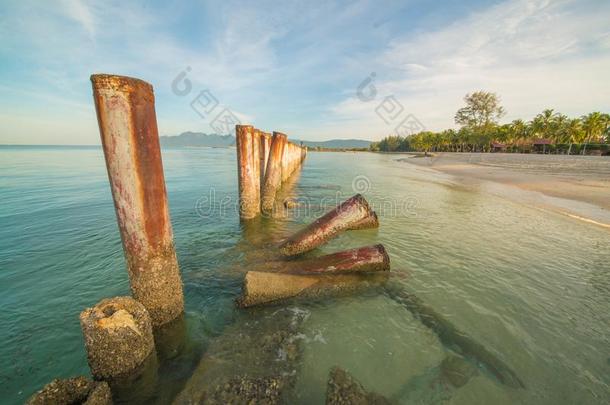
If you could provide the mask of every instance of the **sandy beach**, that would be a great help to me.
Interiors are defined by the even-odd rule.
[[[482,187],[487,191],[523,203],[545,209],[549,209],[575,218],[605,227],[610,228],[610,157],[539,155],[506,154],[439,153],[428,157],[412,155],[398,160],[447,174],[462,185]]]

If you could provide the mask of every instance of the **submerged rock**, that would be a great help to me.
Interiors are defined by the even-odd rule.
[[[478,374],[477,370],[463,358],[455,355],[450,354],[440,363],[440,375],[441,381],[449,384],[456,388],[459,388],[465,385],[473,376]]]
[[[246,403],[259,404],[291,403],[287,398],[294,384],[300,353],[299,343],[303,336],[300,332],[302,323],[309,316],[309,312],[296,307],[279,309],[269,308],[241,312],[234,324],[227,327],[224,333],[212,340],[202,359],[183,389],[174,401],[174,404],[227,403]]]
[[[110,388],[106,382],[94,382],[82,376],[64,379],[55,379],[29,398],[26,405],[46,405],[50,404],[59,405],[77,404],[94,405],[108,405],[112,404],[112,397]]]
[[[339,367],[333,367],[330,372],[327,388],[326,405],[382,405],[391,404],[390,401],[381,395],[373,392],[367,392],[361,384],[357,381],[348,373]]]
[[[95,386],[91,391],[84,405],[112,405],[112,394],[111,390],[109,386],[106,382],[94,382]]]
[[[282,403],[282,392],[283,380],[279,378],[251,378],[244,376],[245,377],[234,378],[223,384],[218,384],[215,388],[209,395],[202,397],[201,403],[210,404],[254,404],[273,405]]]

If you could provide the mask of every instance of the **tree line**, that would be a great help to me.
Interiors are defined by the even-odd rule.
[[[593,112],[578,118],[570,118],[551,109],[546,109],[528,122],[518,119],[506,124],[498,124],[499,119],[506,114],[496,93],[479,91],[465,96],[465,106],[457,111],[454,120],[461,128],[457,130],[449,129],[440,132],[424,131],[404,137],[392,135],[370,145],[370,150],[374,151],[395,152],[399,151],[444,152],[526,152],[576,154],[599,153],[610,154],[610,113]]]

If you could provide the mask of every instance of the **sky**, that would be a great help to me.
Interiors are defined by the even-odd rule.
[[[376,140],[393,133],[405,134],[416,129],[439,130],[456,127],[452,119],[467,93],[479,90],[497,92],[507,112],[502,122],[520,118],[528,120],[547,107],[574,117],[593,111],[610,112],[610,1],[595,0],[421,1],[226,1],[94,1],[74,0],[52,1],[2,1],[0,5],[0,144],[100,144],[89,76],[94,73],[109,73],[137,77],[154,85],[159,135],[175,135],[185,131],[214,133],[223,113],[267,131],[279,130],[296,139],[315,140],[354,138]]]

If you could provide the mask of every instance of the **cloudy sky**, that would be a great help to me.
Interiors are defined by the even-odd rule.
[[[529,119],[547,107],[574,117],[592,111],[610,111],[610,1],[595,0],[423,1],[247,1],[43,1],[3,1],[0,12],[0,143],[27,144],[99,144],[89,78],[92,73],[112,73],[138,77],[154,84],[160,135],[171,135],[186,131],[214,132],[210,126],[217,113],[226,108],[241,120],[267,130],[281,130],[295,138],[317,140],[336,138],[378,139],[388,134],[406,117],[414,117],[430,131],[454,126],[453,117],[466,93],[481,89],[498,92],[507,111],[506,122],[516,118]],[[204,92],[218,101],[218,108],[202,117],[190,105]]]

